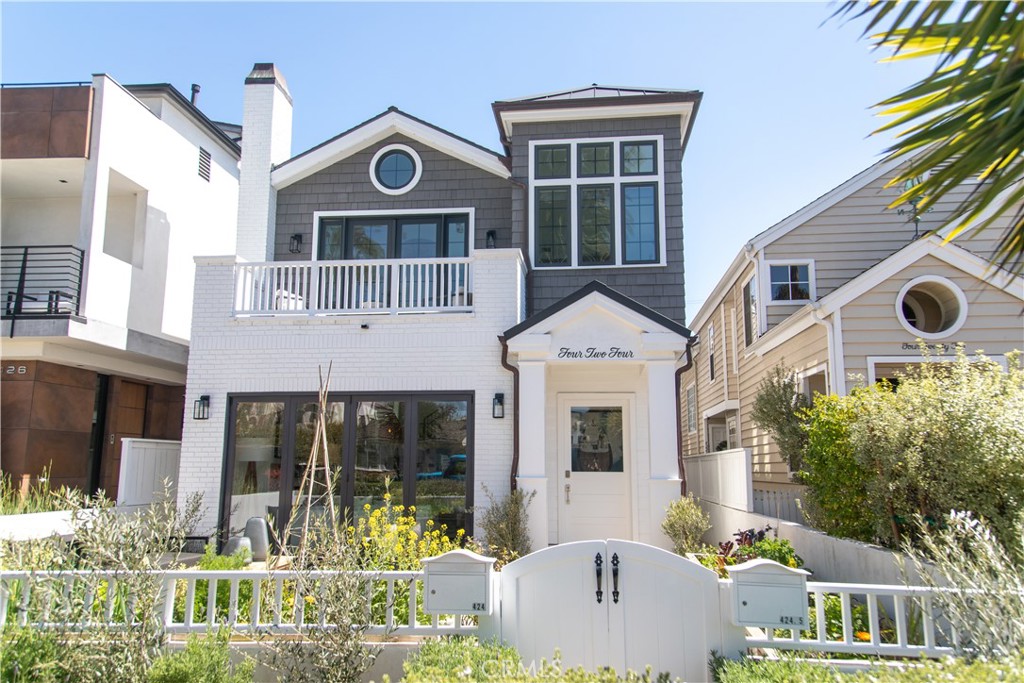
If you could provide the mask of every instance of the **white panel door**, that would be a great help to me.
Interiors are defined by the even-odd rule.
[[[631,506],[632,436],[632,396],[618,394],[562,394],[558,400],[558,510],[560,543],[613,537],[628,538],[632,536]]]

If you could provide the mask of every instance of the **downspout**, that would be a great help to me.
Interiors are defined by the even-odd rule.
[[[513,379],[513,452],[510,476],[510,491],[517,490],[517,481],[519,462],[519,372],[517,367],[512,365],[508,362],[508,347],[506,339],[502,336],[497,337],[502,346],[501,366],[512,373]]]
[[[687,495],[687,482],[684,464],[682,438],[682,420],[681,377],[682,373],[691,368],[693,364],[691,349],[694,337],[690,337],[685,351],[686,355],[686,360],[685,364],[676,370],[675,375],[676,430],[677,452],[677,463],[680,479],[680,495],[684,497]]]
[[[816,324],[824,326],[827,334],[829,377],[829,389],[831,393],[838,393],[836,389],[837,384],[835,377],[836,365],[835,358],[836,348],[835,350],[834,330],[831,322],[823,318],[820,311],[821,305],[816,301],[811,303],[811,320]]]

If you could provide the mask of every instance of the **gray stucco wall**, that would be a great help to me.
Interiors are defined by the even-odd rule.
[[[529,314],[537,313],[593,280],[598,280],[676,321],[685,323],[681,168],[682,160],[680,119],[676,116],[630,119],[616,119],[515,125],[512,137],[512,178],[525,186],[529,181],[529,155],[528,144],[530,140],[649,135],[664,135],[665,199],[666,267],[626,267],[568,270],[532,269],[530,276]],[[512,243],[527,252],[529,198],[526,190],[513,193],[511,205],[512,228]]]
[[[384,211],[402,209],[437,209],[463,207],[475,207],[475,245],[478,250],[484,248],[487,230],[496,230],[496,248],[511,247],[511,197],[515,186],[508,181],[405,136],[396,134],[278,192],[275,239],[275,260],[311,260],[312,254],[313,211],[351,210]],[[406,144],[420,155],[423,166],[422,176],[415,188],[402,195],[392,196],[379,192],[370,181],[370,163],[374,154],[382,147],[394,143]],[[295,232],[303,235],[302,253],[289,254],[289,239]]]

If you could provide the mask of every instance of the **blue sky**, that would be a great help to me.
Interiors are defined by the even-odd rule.
[[[489,103],[496,100],[596,83],[702,90],[705,94],[683,164],[688,317],[692,317],[744,242],[877,160],[890,138],[868,135],[881,123],[869,106],[924,75],[922,64],[881,64],[860,35],[862,25],[829,20],[834,3],[570,3],[444,4],[422,3],[3,3],[1,80],[5,83],[89,80],[91,74],[105,72],[124,84],[169,82],[187,95],[191,82],[202,84],[199,106],[211,119],[241,122],[243,79],[255,61],[274,61],[287,79],[295,103],[293,153],[305,150],[393,105],[492,149],[501,149]]]

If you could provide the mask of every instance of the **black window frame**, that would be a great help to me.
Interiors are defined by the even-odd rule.
[[[709,383],[713,383],[716,378],[715,347],[715,333],[714,324],[709,325],[707,336],[708,350],[709,380]]]
[[[622,247],[622,257],[621,261],[622,265],[656,264],[660,262],[661,254],[662,219],[659,209],[659,184],[656,180],[647,182],[625,183],[619,183],[621,226],[621,232],[620,236]],[[653,191],[654,223],[654,255],[652,259],[634,260],[628,259],[627,243],[626,204],[625,198],[627,187],[651,187]]]
[[[356,405],[361,402],[380,402],[405,401],[407,405],[403,447],[403,506],[415,505],[416,483],[416,457],[418,414],[418,401],[466,401],[466,510],[466,536],[472,536],[474,523],[475,443],[475,390],[465,391],[393,392],[330,392],[327,397],[328,403],[344,403],[344,440],[342,448],[342,499],[339,511],[354,511]],[[221,496],[218,514],[220,543],[225,542],[230,534],[232,490],[236,451],[235,425],[240,402],[283,402],[283,418],[281,428],[281,475],[278,493],[278,517],[275,521],[280,539],[284,537],[285,525],[291,512],[294,477],[295,432],[297,407],[307,403],[316,403],[318,399],[316,392],[241,392],[226,394],[227,404],[220,490]]]
[[[534,266],[539,268],[552,267],[573,267],[572,248],[572,186],[564,185],[544,185],[535,188],[534,203]],[[541,205],[540,196],[542,192],[553,192],[560,191],[565,193],[566,202],[565,209],[565,215],[566,219],[564,227],[566,235],[565,243],[566,247],[566,260],[562,262],[544,262],[540,260],[541,247],[540,234],[542,229],[541,218]]]
[[[379,184],[391,191],[397,191],[407,187],[412,183],[416,176],[417,164],[416,159],[410,154],[402,149],[395,148],[389,150],[383,154],[376,162],[373,169],[374,177]],[[386,161],[394,156],[401,156],[408,160],[411,165],[411,172],[407,181],[399,185],[392,185],[384,181],[381,175],[381,167]]]
[[[615,200],[615,184],[608,184],[589,183],[577,186],[577,209],[576,213],[577,223],[577,266],[588,267],[603,265],[614,265],[616,261]],[[606,261],[583,261],[583,239],[584,235],[583,222],[583,193],[594,190],[607,190],[609,201],[608,217],[609,255]]]
[[[576,152],[577,174],[577,178],[594,178],[613,177],[615,161],[614,156],[614,143],[610,142],[582,142],[576,144]],[[584,163],[583,156],[583,149],[596,149],[599,148],[604,148],[608,150],[608,170],[605,174],[596,171],[592,173],[584,173],[583,168]],[[596,167],[597,160],[591,161]]]
[[[420,258],[463,258],[469,256],[469,240],[471,229],[470,214],[461,212],[399,215],[384,215],[322,216],[317,227],[318,236],[316,260],[364,260],[353,258],[353,235],[352,224],[360,222],[375,223],[388,223],[388,243],[384,259]],[[436,243],[440,253],[433,257],[417,256],[402,256],[399,237],[402,224],[431,222],[436,224]],[[342,231],[342,255],[340,259],[325,259],[324,252],[326,228],[330,226],[339,226]],[[463,254],[459,256],[450,256],[449,236],[451,223],[463,221],[466,227],[463,243]]]
[[[659,167],[658,146],[656,140],[630,140],[620,142],[620,171],[619,175],[624,177],[647,176],[657,175]],[[626,172],[626,159],[625,148],[628,146],[650,146],[652,154],[652,171],[647,171]]]
[[[535,146],[534,151],[534,160],[533,177],[536,179],[568,179],[571,177],[572,165],[571,144],[567,143],[562,144],[542,145]],[[542,162],[540,158],[542,152],[554,151],[557,150],[563,150],[566,158],[564,175],[560,174],[542,175],[540,172]],[[553,162],[549,161],[544,162],[549,167],[553,166]]]

